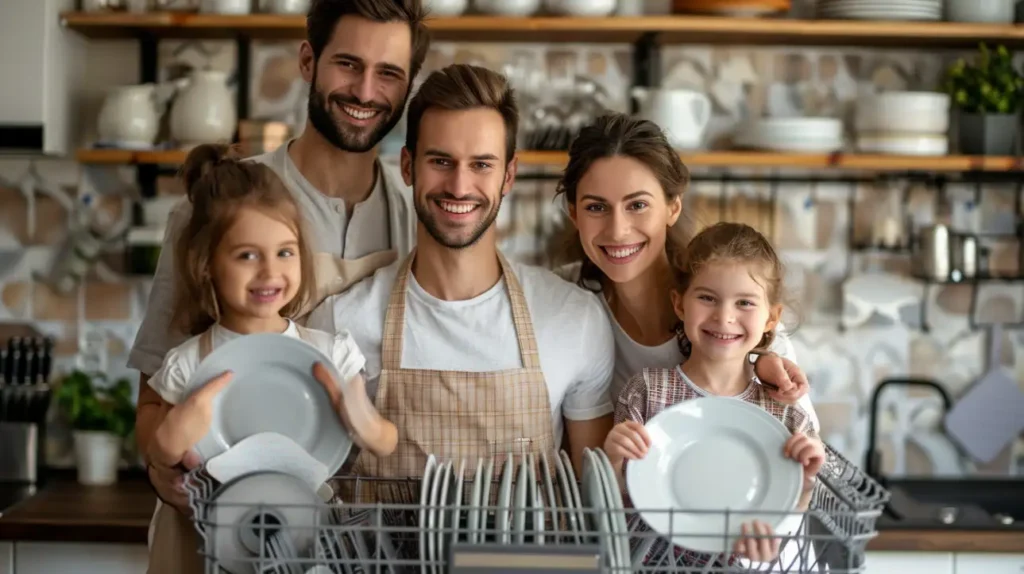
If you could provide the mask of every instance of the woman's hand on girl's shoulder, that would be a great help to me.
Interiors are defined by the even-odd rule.
[[[772,399],[783,404],[794,405],[809,391],[809,384],[805,374],[795,362],[774,353],[766,353],[758,356],[754,366],[755,373],[759,380],[766,384],[765,388]]]

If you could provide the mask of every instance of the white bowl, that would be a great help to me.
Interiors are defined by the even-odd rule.
[[[894,135],[881,134],[877,135],[862,135],[857,138],[857,147],[861,152],[871,153],[905,155],[940,156],[948,154],[948,137],[935,135]]]
[[[450,17],[462,15],[467,9],[469,4],[468,0],[426,0],[426,7],[431,15],[437,17]]]
[[[773,118],[762,118],[753,123],[747,131],[762,138],[780,139],[841,140],[843,133],[843,125],[841,120],[837,118],[821,117],[777,117]]]
[[[617,4],[617,0],[545,0],[545,7],[547,11],[555,14],[568,16],[587,17],[600,17],[607,16],[616,10]]]
[[[949,127],[950,99],[948,95],[934,92],[885,92],[863,98],[857,104],[855,128],[858,133],[871,133],[876,132],[918,134],[945,134]]]
[[[541,5],[541,0],[474,0],[474,7],[480,12],[491,15],[506,16],[514,16],[523,17],[532,15],[538,11]]]

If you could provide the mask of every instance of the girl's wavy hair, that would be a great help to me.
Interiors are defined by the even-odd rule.
[[[671,262],[678,293],[683,295],[690,286],[693,278],[711,263],[736,263],[748,265],[754,281],[763,286],[769,306],[783,305],[785,267],[768,239],[754,228],[746,224],[730,222],[720,222],[705,228],[694,237],[683,252]],[[676,326],[676,334],[680,350],[688,358],[693,347],[683,331],[683,322],[679,321]],[[772,330],[765,333],[756,349],[768,350],[776,335]]]
[[[576,205],[580,182],[595,162],[602,159],[620,156],[633,158],[647,167],[659,182],[667,200],[682,199],[690,180],[689,172],[659,126],[651,121],[633,117],[626,114],[617,113],[602,116],[581,130],[569,149],[569,161],[557,186],[556,197],[561,194],[568,206]],[[586,255],[581,245],[578,230],[569,224],[562,251],[553,258],[555,266],[569,263],[582,262],[578,284],[582,287],[599,291],[607,277]],[[681,255],[690,235],[686,218],[681,216],[669,231],[666,243],[666,251],[670,260]]]
[[[312,253],[299,209],[294,199],[278,176],[267,165],[242,159],[235,148],[222,145],[205,144],[196,147],[188,155],[179,174],[185,186],[191,207],[190,219],[178,237],[174,246],[176,279],[173,324],[188,335],[201,334],[220,319],[220,311],[210,269],[215,251],[242,208],[254,208],[290,226],[298,239],[301,270],[301,282],[297,294],[281,311],[282,316],[294,318],[300,309],[314,297],[315,284]]]

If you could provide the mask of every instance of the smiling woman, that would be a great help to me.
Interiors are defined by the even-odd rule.
[[[611,399],[615,403],[628,379],[647,367],[671,368],[686,360],[676,343],[678,321],[670,295],[676,283],[669,262],[683,257],[689,238],[687,219],[681,202],[689,181],[688,171],[656,123],[614,113],[597,119],[593,124],[584,128],[570,148],[569,161],[559,188],[574,226],[562,263],[576,263],[562,267],[561,275],[596,293],[611,321],[616,341],[614,376],[611,386]],[[758,358],[757,371],[762,380],[778,385],[783,393],[774,395],[788,403],[799,398],[817,427],[817,420],[802,384],[794,386],[793,379],[803,380],[803,375],[793,361],[792,346],[779,325],[771,349],[780,357]]]

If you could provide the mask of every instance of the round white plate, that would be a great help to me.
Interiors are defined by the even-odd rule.
[[[518,545],[525,543],[526,535],[527,505],[527,498],[529,482],[528,467],[525,455],[519,455],[519,469],[516,478],[514,487],[513,502],[514,508],[512,521],[513,543]]]
[[[496,542],[506,545],[511,544],[510,518],[512,503],[512,485],[514,470],[516,465],[514,456],[509,451],[503,466],[502,476],[496,504],[498,508],[495,524],[495,530]]]
[[[339,417],[334,411],[326,391],[312,376],[313,364],[322,361],[337,381],[341,378],[329,358],[310,345],[300,340],[280,334],[254,334],[236,338],[215,349],[199,366],[189,380],[187,394],[194,391],[225,371],[231,370],[235,376],[213,400],[213,410],[210,430],[195,447],[204,461],[223,453],[249,436],[265,432],[273,432],[286,436],[326,466],[330,475],[334,475],[348,456],[352,442]]]
[[[421,559],[421,566],[426,569],[425,562],[428,558],[427,553],[427,539],[429,532],[427,521],[429,512],[426,508],[432,504],[431,499],[434,472],[438,465],[434,455],[428,455],[425,464],[424,471],[421,483],[421,489],[419,515],[418,519],[420,531],[419,542],[419,555]]]
[[[475,543],[482,543],[489,542],[488,537],[488,522],[491,512],[487,507],[491,507],[491,492],[494,466],[495,462],[494,457],[490,456],[487,460],[482,481],[482,491],[480,497],[479,508],[477,512],[477,526],[474,531]]]
[[[658,414],[645,425],[652,443],[646,458],[628,463],[626,471],[627,487],[635,507],[650,526],[676,544],[694,550],[717,553],[731,551],[742,524],[757,519],[776,528],[785,517],[782,513],[793,512],[802,488],[802,469],[800,464],[783,456],[783,447],[791,434],[783,424],[759,407],[738,399],[717,397],[704,397],[675,405]],[[731,510],[726,531],[726,509]]]
[[[593,512],[592,516],[601,545],[607,549],[608,566],[613,571],[628,565],[628,561],[622,564],[619,551],[619,547],[615,540],[615,534],[612,528],[608,513],[609,507],[606,496],[603,475],[599,468],[600,464],[595,454],[587,448],[583,456],[581,486],[583,503],[588,510]]]
[[[610,525],[615,537],[615,543],[618,545],[621,565],[625,567],[629,565],[630,559],[629,530],[624,511],[624,504],[616,474],[611,462],[604,451],[596,448],[593,452],[599,463],[598,468],[601,472],[604,480],[606,499],[611,509],[619,511],[610,516]]]
[[[467,540],[471,543],[478,543],[477,532],[480,521],[480,514],[477,509],[482,506],[486,506],[486,501],[482,501],[481,497],[483,490],[483,458],[480,457],[477,464],[472,487],[466,506],[468,511],[467,532]]]
[[[559,505],[558,500],[555,494],[554,483],[552,479],[552,469],[548,460],[547,453],[541,452],[540,457],[541,469],[547,506],[547,512],[550,517],[553,532],[551,539],[553,543],[558,543],[559,525],[559,518],[555,510]]]
[[[276,519],[285,526],[293,548],[304,556],[313,543],[318,527],[328,522],[329,512],[316,493],[300,479],[287,474],[274,472],[260,472],[242,476],[222,486],[213,495],[207,522],[212,544],[211,555],[218,557],[219,566],[232,574],[251,574],[259,554],[259,533],[241,526],[258,519],[260,512],[265,513],[264,524]]]
[[[572,502],[571,506],[575,509],[575,518],[570,517],[570,521],[577,530],[578,535],[585,535],[592,531],[588,514],[583,511],[584,506],[578,485],[579,484],[569,455],[561,449],[558,453],[562,468],[565,474],[570,491],[566,494],[571,496]],[[596,538],[590,537],[593,542],[599,542]]]

